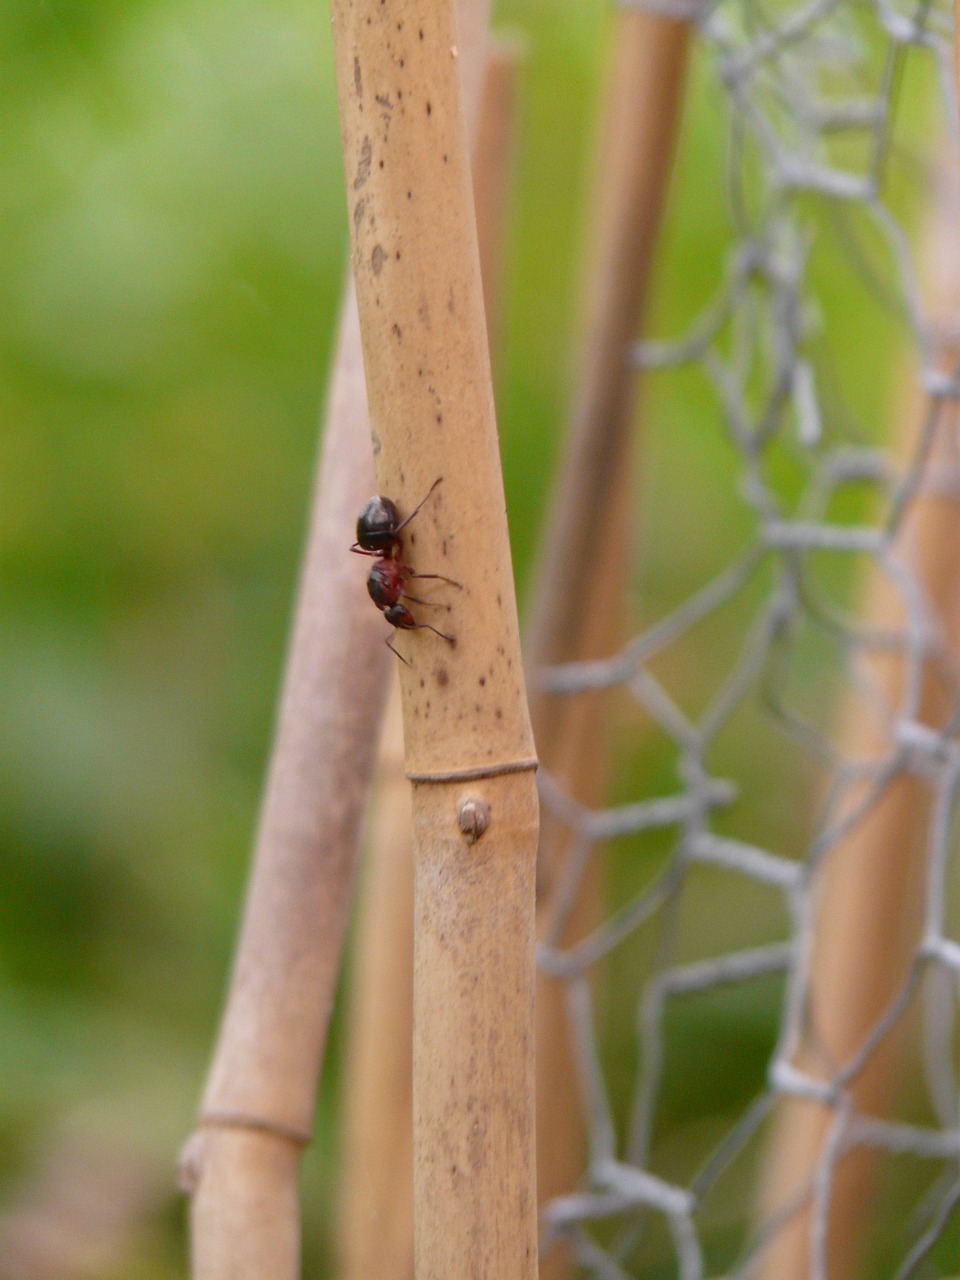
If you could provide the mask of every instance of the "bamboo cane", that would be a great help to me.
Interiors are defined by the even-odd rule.
[[[536,1214],[532,1096],[532,941],[534,937],[534,867],[538,810],[500,473],[466,139],[457,66],[457,29],[450,0],[410,0],[401,6],[370,0],[333,0],[334,43],[358,301],[379,485],[409,512],[437,480],[442,481],[408,537],[407,555],[426,572],[441,572],[462,584],[437,594],[449,607],[442,620],[452,642],[422,631],[401,637],[403,718],[415,833],[415,1045],[413,1049],[413,1134],[416,1274],[422,1277],[536,1275]]]
[[[342,1280],[408,1280],[413,1274],[413,1189],[412,1122],[413,844],[410,786],[405,777],[399,683],[393,680],[382,735],[374,821],[359,910],[355,971],[350,1000],[351,1018],[344,1091],[344,1165],[340,1191],[339,1246]],[[488,50],[474,153],[474,191],[488,333],[497,332],[502,227],[511,145],[511,129],[519,53],[516,41],[493,40]]]
[[[331,8],[355,269],[379,487],[409,512],[439,477],[441,482],[406,539],[406,555],[425,572],[442,572],[463,585],[436,589],[450,643],[426,631],[399,637],[407,771],[412,781],[416,849],[415,926],[414,1160],[416,1273],[423,1280],[457,1275],[532,1277],[536,1272],[536,1214],[533,1117],[533,890],[537,821],[533,749],[522,676],[485,328],[465,126],[460,98],[456,25],[451,0],[336,0]]]
[[[628,360],[629,345],[639,329],[673,157],[684,83],[688,40],[687,24],[624,8],[617,16],[606,105],[602,118],[589,238],[592,255],[586,293],[585,351],[579,390],[560,472],[561,482],[547,529],[527,645],[528,669],[534,673],[549,663],[609,655],[620,636],[632,510],[632,425],[636,417],[635,374]],[[537,989],[538,1189],[541,1203],[574,1188],[583,1166],[583,1138],[563,983],[540,974]],[[610,702],[603,694],[550,700],[533,686],[531,713],[542,762],[569,794],[588,807],[601,803],[606,780],[611,728]],[[598,857],[580,884],[575,911],[559,922],[556,889],[570,852],[569,834],[562,824],[544,814],[538,868],[538,934],[565,943],[587,931],[599,913]],[[568,1252],[557,1247],[541,1264],[542,1280],[560,1280],[571,1270]],[[576,610],[569,609],[569,583],[576,583]]]
[[[867,816],[833,852],[820,887],[816,942],[809,979],[811,1034],[797,1062],[814,1075],[831,1074],[851,1059],[904,982],[919,945],[926,860],[924,842],[931,811],[929,790],[915,775],[899,775]],[[909,553],[948,652],[960,658],[960,600],[955,579],[960,556],[960,509],[954,496],[927,489],[915,495],[898,539]],[[760,1196],[764,1217],[792,1202],[808,1188],[822,1157],[833,1117],[827,1107],[790,1099],[781,1104]],[[860,1148],[841,1158],[832,1177],[825,1258],[827,1275],[833,1280],[859,1275],[878,1167],[876,1153]],[[944,367],[954,366],[960,353],[960,250],[956,236],[958,204],[956,193],[935,201],[928,233],[932,314],[946,318],[951,337],[943,346]],[[764,1253],[757,1273],[766,1280],[805,1280],[813,1265],[813,1208],[809,1201],[782,1227]],[[849,1091],[859,1113],[888,1115],[902,1057],[902,1026],[881,1044],[854,1080]],[[867,583],[863,613],[868,625],[890,631],[904,629],[903,605],[886,578],[875,571]],[[867,722],[861,703],[849,702],[841,731],[846,753],[856,759],[889,753],[890,747]],[[952,708],[952,697],[930,661],[925,665],[919,720],[941,728]],[[891,707],[902,705],[905,675],[902,658],[889,654],[871,659],[870,670]],[[894,448],[902,464],[907,466],[922,408],[916,394],[906,398]],[[929,463],[948,454],[959,416],[954,408],[943,415]]]
[[[182,1165],[183,1183],[191,1192],[192,1263],[195,1280],[287,1280],[299,1272],[298,1157],[312,1131],[314,1099],[353,880],[355,850],[365,790],[370,775],[385,669],[381,627],[356,588],[356,574],[343,545],[359,505],[371,488],[370,464],[350,440],[363,430],[366,418],[355,306],[349,300],[344,313],[315,504],[248,897],[227,1003],[200,1114],[200,1129],[186,1147]],[[347,690],[329,675],[357,668],[365,674]]]

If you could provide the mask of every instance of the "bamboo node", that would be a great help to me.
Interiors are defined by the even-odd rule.
[[[176,1177],[178,1190],[185,1195],[192,1195],[200,1182],[204,1160],[205,1138],[202,1132],[196,1131],[189,1137],[183,1147],[177,1163]]]
[[[199,1115],[198,1122],[201,1127],[242,1128],[262,1132],[299,1146],[308,1146],[312,1136],[309,1132],[273,1119],[237,1111],[214,1111],[206,1110]]]
[[[535,770],[540,766],[536,756],[528,759],[438,772],[423,772],[407,771],[406,776],[409,781],[416,783],[435,783],[476,780]]]
[[[463,834],[468,845],[475,843],[483,834],[489,826],[491,813],[489,804],[480,797],[469,796],[462,799],[459,804],[457,817],[460,830]]]

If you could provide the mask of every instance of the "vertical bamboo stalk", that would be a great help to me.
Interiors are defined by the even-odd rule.
[[[605,109],[602,116],[589,235],[590,259],[586,294],[585,347],[580,384],[560,471],[561,481],[547,529],[527,645],[528,668],[534,672],[551,662],[600,657],[614,649],[621,629],[630,524],[636,375],[628,360],[629,345],[639,329],[674,153],[683,94],[689,32],[686,24],[625,8],[618,12]],[[538,1189],[541,1203],[574,1187],[582,1169],[583,1140],[563,983],[540,975],[537,990]],[[547,698],[533,688],[531,714],[543,764],[569,793],[587,807],[602,802],[610,737],[610,702],[603,694],[567,699]],[[568,942],[588,929],[600,910],[597,857],[581,884],[575,910],[560,924],[555,890],[569,855],[569,832],[545,813],[540,841],[538,933]],[[571,1270],[568,1253],[557,1247],[541,1263],[542,1280],[559,1280]],[[577,609],[569,609],[569,583],[577,583]]]
[[[415,1255],[417,1277],[533,1277],[536,1272],[536,1210],[533,1127],[533,888],[537,819],[533,748],[523,684],[485,327],[465,125],[461,106],[455,18],[448,0],[333,0],[334,42],[355,269],[379,487],[409,512],[440,476],[442,481],[406,537],[405,554],[423,572],[442,572],[463,586],[438,586],[430,598],[450,605],[442,620],[454,643],[422,630],[399,636],[407,771],[412,780],[416,848],[414,1110]]]
[[[344,1165],[340,1195],[339,1236],[342,1280],[409,1280],[413,1275],[412,1042],[413,992],[413,843],[410,786],[404,774],[403,733],[398,682],[393,681],[382,737],[374,819],[359,911],[355,971],[350,1000],[351,1018],[344,1088]],[[502,229],[519,50],[516,43],[493,40],[488,48],[474,152],[474,192],[487,324],[491,336],[497,330]]]
[[[369,458],[356,446],[367,422],[357,319],[351,293],[344,312],[314,508],[247,901],[227,1002],[201,1110],[199,1130],[185,1147],[181,1179],[191,1194],[192,1267],[195,1280],[291,1280],[299,1274],[298,1159],[312,1132],[316,1084],[324,1047],[354,875],[354,855],[365,793],[371,769],[386,666],[381,624],[364,599],[345,545],[357,510],[372,486]]]
[[[413,843],[410,786],[404,774],[403,737],[398,683],[393,682],[384,724],[375,792],[374,818],[369,835],[369,859],[363,875],[350,1002],[350,1022],[344,1074],[343,1164],[339,1200],[338,1233],[341,1280],[413,1280],[412,1030],[413,988]]]
[[[813,1074],[830,1076],[853,1057],[904,981],[919,942],[926,865],[925,842],[931,811],[929,788],[912,774],[898,776],[854,832],[833,850],[820,887],[816,943],[809,977],[811,1030],[798,1063]],[[960,658],[960,594],[957,589],[957,566],[960,562],[960,508],[954,495],[928,490],[916,494],[899,535],[949,653]],[[761,1208],[766,1216],[808,1188],[824,1151],[833,1115],[825,1106],[792,1099],[781,1102],[761,1194]],[[846,1154],[837,1164],[831,1186],[826,1253],[827,1273],[832,1280],[859,1275],[878,1164],[876,1153],[865,1149]],[[957,320],[960,315],[960,247],[955,236],[959,203],[955,192],[934,202],[926,247],[931,272],[931,313],[945,320],[944,369],[954,366],[958,357]],[[764,1253],[758,1274],[768,1280],[806,1280],[812,1264],[813,1207],[808,1203],[781,1230]],[[871,1115],[888,1115],[902,1055],[902,1027],[877,1048],[849,1089],[858,1111]],[[903,604],[887,579],[875,570],[866,585],[863,615],[868,626],[893,631],[904,629]],[[845,752],[854,759],[885,755],[892,748],[866,720],[861,702],[850,698],[841,729]],[[919,720],[940,729],[954,706],[951,694],[929,661],[924,671]],[[870,671],[892,708],[902,704],[905,675],[902,657],[888,654],[871,658]],[[894,446],[901,465],[908,467],[922,408],[918,394],[906,396]],[[927,468],[951,460],[958,413],[944,410]]]

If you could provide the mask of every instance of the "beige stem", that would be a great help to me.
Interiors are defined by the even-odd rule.
[[[287,1280],[299,1272],[298,1155],[312,1131],[315,1090],[334,991],[354,875],[354,852],[373,755],[386,663],[382,622],[362,596],[360,567],[346,551],[356,512],[372,485],[370,463],[356,442],[364,433],[366,418],[355,307],[348,301],[343,320],[315,504],[249,891],[228,998],[201,1110],[201,1128],[184,1151],[184,1182],[192,1191],[192,1259],[194,1280]]]
[[[413,842],[410,788],[403,768],[403,735],[398,681],[393,681],[384,727],[374,821],[358,916],[356,964],[350,999],[351,1019],[344,1089],[344,1159],[338,1227],[342,1280],[408,1280],[413,1274],[412,1032],[413,934]],[[511,146],[510,130],[519,57],[517,44],[493,41],[488,53],[474,157],[474,189],[488,328],[495,333],[498,308],[500,243]]]
[[[548,662],[608,656],[620,639],[632,510],[632,425],[635,419],[635,374],[628,360],[629,345],[639,328],[673,157],[685,77],[688,29],[684,24],[623,8],[617,16],[606,108],[602,118],[592,216],[583,371],[561,470],[561,484],[548,525],[529,634],[528,667],[534,673]],[[583,1134],[563,983],[540,975],[537,988],[538,1191],[541,1203],[574,1188],[583,1168]],[[552,700],[534,691],[531,706],[535,735],[544,765],[569,794],[588,807],[603,802],[611,740],[611,706],[604,694]],[[575,910],[559,925],[555,890],[570,853],[570,832],[545,813],[540,841],[538,927],[541,938],[559,928],[559,941],[570,942],[596,922],[601,907],[598,852],[579,885]],[[570,1254],[558,1247],[546,1256],[541,1267],[542,1280],[560,1280],[570,1272]]]
[[[498,454],[466,131],[461,107],[456,26],[451,0],[334,0],[332,7],[340,113],[355,269],[379,487],[408,512],[440,480],[405,539],[404,555],[416,570],[444,574],[462,585],[432,584],[429,598],[450,607],[441,615],[451,643],[422,630],[399,635],[407,772],[415,780],[414,1159],[416,1274],[423,1280],[459,1275],[530,1278],[536,1274],[536,1209],[533,1118],[533,887],[537,825],[537,802]],[[488,819],[480,838],[477,813]]]

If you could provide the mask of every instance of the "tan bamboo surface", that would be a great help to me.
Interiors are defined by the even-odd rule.
[[[498,452],[454,14],[450,0],[333,0],[333,29],[353,253],[379,489],[408,511],[441,479],[405,540],[405,556],[424,572],[445,574],[463,585],[430,584],[430,598],[450,605],[441,620],[453,643],[423,631],[398,636],[407,772],[412,781],[415,843],[414,1080],[415,1271],[420,1280],[460,1275],[531,1278],[537,1273],[533,1092],[534,867],[538,824],[532,737],[525,696]]]
[[[410,785],[405,776],[399,680],[392,679],[383,730],[368,859],[361,885],[344,1084],[343,1166],[338,1227],[341,1280],[409,1280],[413,1276],[412,1026],[413,1004],[413,840]],[[488,49],[474,151],[474,193],[487,325],[494,347],[498,313],[502,227],[512,139],[511,129],[520,51],[516,42],[493,39]]]
[[[195,1280],[289,1280],[299,1274],[299,1216],[297,1177],[300,1151],[312,1133],[315,1095],[354,876],[354,857],[367,782],[372,769],[386,662],[382,623],[356,589],[356,567],[344,552],[357,510],[372,486],[371,464],[355,444],[366,428],[366,414],[356,308],[349,299],[344,311],[315,500],[247,901],[225,1010],[200,1113],[200,1127],[185,1149],[181,1167],[182,1185],[191,1192],[192,1269]],[[336,684],[331,672],[363,671],[362,679]]]
[[[797,1065],[825,1080],[850,1060],[901,987],[920,941],[928,829],[931,816],[930,789],[914,775],[899,775],[853,832],[831,852],[818,893],[819,906],[810,976],[810,1031],[796,1058]],[[928,485],[915,496],[898,538],[924,590],[944,647],[954,660],[960,659],[960,507],[955,496]],[[779,1104],[760,1199],[764,1218],[808,1189],[830,1133],[833,1113],[819,1104],[792,1099]],[[826,1266],[828,1280],[847,1280],[861,1273],[866,1230],[877,1205],[873,1197],[880,1161],[863,1147],[844,1156],[837,1165],[830,1188]],[[960,246],[956,232],[960,207],[954,191],[934,202],[926,246],[931,313],[944,319],[942,353],[945,368],[955,366],[960,354]],[[851,1084],[850,1092],[859,1112],[889,1117],[904,1050],[902,1018]],[[786,1224],[763,1253],[756,1273],[764,1280],[806,1280],[812,1273],[812,1208],[809,1201]],[[888,735],[871,722],[862,702],[850,697],[841,719],[841,747],[851,759],[879,759],[892,750]],[[904,609],[886,577],[874,568],[865,585],[862,617],[872,627],[903,630]],[[915,373],[909,380],[893,446],[900,466],[908,466],[925,409],[917,394]],[[954,699],[931,659],[925,666],[919,720],[942,729]],[[892,708],[901,704],[905,669],[897,654],[872,655],[867,670]],[[956,459],[950,447],[960,414],[944,409],[925,475]]]
[[[629,344],[638,334],[674,155],[678,121],[682,106],[689,31],[687,25],[624,7],[616,16],[605,106],[601,118],[592,210],[588,222],[590,257],[586,285],[582,373],[560,470],[560,483],[547,529],[527,645],[528,670],[535,673],[549,662],[609,656],[622,637],[632,514],[636,511],[633,460],[637,377],[628,359]],[[584,1140],[563,983],[540,974],[537,987],[538,1195],[541,1203],[574,1188],[584,1168]],[[610,700],[601,693],[561,699],[542,696],[533,685],[531,703],[534,731],[543,764],[570,795],[588,807],[604,802],[612,729]],[[574,910],[560,922],[555,892],[570,851],[569,832],[544,813],[538,867],[538,935],[568,943],[595,925],[601,911],[598,854],[581,884]],[[543,1258],[542,1280],[562,1280],[572,1269],[568,1250],[557,1246]]]

